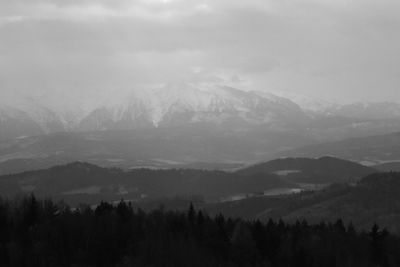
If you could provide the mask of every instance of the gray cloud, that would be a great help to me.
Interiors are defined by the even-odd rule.
[[[213,0],[68,0],[6,0],[0,2],[0,92],[3,96],[18,91],[22,94],[57,94],[68,89],[69,94],[79,94],[82,90],[99,93],[110,89],[135,87],[139,84],[181,81],[209,82],[238,81],[238,86],[248,89],[260,89],[273,91],[284,90],[346,101],[369,100],[400,100],[399,88],[400,78],[398,66],[400,61],[400,2],[393,0],[374,1],[370,0],[294,0]]]

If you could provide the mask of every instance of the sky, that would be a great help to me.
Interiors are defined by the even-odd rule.
[[[341,102],[372,101],[400,101],[400,1],[396,0],[0,0],[0,97],[4,99],[15,96],[54,97],[60,101],[71,101],[75,98],[99,97],[108,93],[133,88],[141,88],[145,85],[181,82],[226,84],[245,90],[262,90],[272,92],[288,92]]]

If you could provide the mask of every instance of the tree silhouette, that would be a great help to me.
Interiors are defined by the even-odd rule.
[[[180,266],[264,266],[277,267],[300,266],[315,267],[358,266],[369,267],[386,266],[390,267],[400,266],[400,238],[374,225],[368,233],[357,231],[351,224],[346,228],[341,220],[331,223],[310,224],[303,220],[289,225],[283,221],[247,221],[239,219],[226,218],[221,214],[211,218],[204,210],[196,210],[192,204],[186,211],[171,211],[161,208],[146,213],[139,209],[134,209],[130,203],[122,201],[114,205],[104,202],[93,208],[83,204],[74,210],[61,203],[54,204],[51,200],[39,200],[31,195],[26,197],[12,201],[0,199],[0,266],[35,266]]]

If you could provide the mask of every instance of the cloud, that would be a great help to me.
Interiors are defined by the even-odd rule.
[[[237,84],[246,88],[255,87],[273,91],[288,90],[319,96],[335,97],[343,101],[356,100],[370,100],[399,99],[398,88],[400,81],[398,68],[400,40],[400,2],[392,0],[373,1],[369,0],[197,0],[5,0],[0,2],[0,92],[19,90],[25,95],[35,91],[53,95],[66,88],[71,92],[90,91],[105,91],[111,88],[122,88],[133,87],[137,84],[180,81],[213,82],[245,81]]]

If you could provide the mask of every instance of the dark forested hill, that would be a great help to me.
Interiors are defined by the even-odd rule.
[[[279,175],[286,178],[291,181],[306,183],[332,183],[347,182],[355,180],[372,173],[377,172],[374,169],[349,161],[331,157],[322,157],[317,159],[307,158],[285,158],[274,160],[268,162],[255,165],[238,171],[238,174],[246,175],[260,173],[271,173]]]
[[[302,169],[315,181],[334,181],[344,181],[348,178],[373,170],[357,164],[332,158],[323,158],[316,160],[302,159],[280,160],[233,173],[218,171],[186,170],[177,169],[165,170],[138,169],[127,171],[99,167],[94,165],[78,162],[39,171],[34,171],[0,177],[0,196],[12,197],[19,194],[33,193],[41,197],[51,197],[76,206],[80,203],[96,204],[102,200],[110,201],[131,200],[135,206],[149,209],[163,205],[172,209],[185,207],[193,200],[204,202],[200,206],[212,214],[222,213],[232,217],[255,218],[264,220],[282,218],[289,221],[304,218],[313,223],[318,223],[322,220],[333,221],[340,217],[347,223],[351,221],[358,227],[366,229],[376,222],[394,232],[400,233],[400,173],[380,173],[369,175],[360,180],[355,180],[351,183],[333,184],[319,191],[305,191],[295,194],[277,194],[270,196],[262,192],[274,189],[284,188],[291,189],[300,187],[296,182],[304,180],[277,173],[279,168],[297,169],[301,167],[298,162],[303,162]],[[332,172],[337,176],[323,176]],[[281,164],[281,162],[290,162],[290,166]],[[314,166],[314,162],[321,162],[321,165]],[[334,166],[342,168],[336,172]]]
[[[77,162],[44,170],[34,171],[0,177],[0,195],[5,196],[12,196],[19,193],[34,193],[39,196],[51,196],[59,199],[63,199],[70,203],[74,203],[78,201],[95,203],[101,200],[118,200],[122,198],[136,200],[147,198],[169,197],[183,195],[191,196],[196,195],[215,200],[232,195],[262,192],[271,188],[294,187],[293,183],[285,181],[275,174],[258,174],[243,176],[232,173],[219,171],[187,170],[180,169],[162,170],[138,169],[127,171],[105,168],[86,163]]]
[[[138,200],[180,196],[197,196],[209,201],[240,199],[249,195],[262,195],[268,191],[274,194],[283,194],[306,189],[304,182],[309,186],[315,184],[327,184],[339,182],[352,182],[363,176],[375,172],[373,169],[351,162],[333,158],[326,157],[318,159],[292,158],[275,160],[243,169],[234,173],[230,172],[187,169],[170,169],[166,170],[136,169],[125,171],[115,168],[104,168],[89,163],[77,162],[42,170],[32,171],[10,175],[0,176],[0,196],[14,196],[15,194],[34,193],[39,196],[50,196],[58,199],[62,199],[71,204],[77,204],[81,202],[95,203],[101,200],[116,201],[122,199]]]
[[[104,267],[157,266],[192,267],[215,266],[318,267],[356,266],[369,267],[396,267],[400,265],[400,239],[396,236],[376,225],[362,233],[351,224],[344,224],[341,220],[331,223],[310,224],[306,221],[298,221],[291,223],[270,220],[266,222],[229,218],[222,215],[210,216],[202,210],[197,210],[191,205],[183,211],[168,211],[162,208],[147,212],[133,208],[130,203],[120,202],[115,205],[102,202],[95,209],[82,205],[74,211],[62,204],[56,204],[50,200],[41,201],[32,196],[13,201],[5,201],[0,198],[0,266],[16,267],[23,266],[36,267],[59,266],[95,266]]]
[[[271,218],[277,219],[282,218],[288,221],[294,221],[298,219],[305,219],[311,222],[317,223],[324,220],[333,221],[340,218],[347,222],[352,222],[358,227],[366,229],[376,222],[396,233],[400,233],[400,173],[378,173],[370,175],[364,178],[355,185],[333,185],[323,190],[316,192],[306,192],[289,196],[248,198],[244,200],[228,203],[221,203],[208,206],[208,210],[213,213],[217,214],[221,212],[229,216],[252,218],[258,218],[264,220]]]

